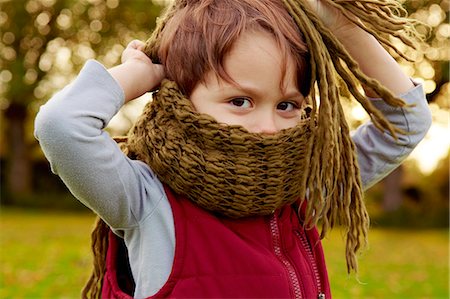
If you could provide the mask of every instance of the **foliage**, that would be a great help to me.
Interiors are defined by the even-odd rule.
[[[416,52],[410,54],[415,60],[413,63],[403,63],[406,72],[412,77],[423,78],[425,90],[430,101],[435,101],[441,108],[449,108],[445,96],[449,94],[448,88],[449,76],[449,67],[450,53],[448,50],[450,46],[450,25],[447,21],[449,20],[450,5],[450,0],[407,0],[404,4],[411,17],[423,23],[416,28],[424,37],[427,46],[421,48]]]
[[[10,192],[10,198],[31,193],[32,189],[32,173],[31,169],[32,147],[37,148],[37,144],[32,135],[31,121],[40,104],[57,90],[68,84],[87,59],[96,58],[108,66],[118,63],[120,56],[125,45],[132,39],[147,39],[162,8],[150,0],[133,1],[105,0],[21,0],[17,1],[5,0],[0,2],[0,27],[0,110],[2,121],[6,120],[0,132],[0,155],[6,157],[7,171],[5,188]]]
[[[79,214],[9,209],[2,209],[0,221],[1,233],[0,272],[0,298],[78,298],[81,288],[88,276],[91,263],[89,236],[94,219],[92,214],[83,213]],[[369,235],[371,248],[364,252],[360,259],[359,283],[354,276],[347,276],[345,266],[343,233],[336,229],[323,241],[327,259],[330,279],[334,298],[448,298],[448,232],[444,230],[402,230],[372,229]]]
[[[110,0],[106,1],[94,0],[77,1],[73,0],[27,0],[13,1],[9,0],[1,3],[0,21],[2,36],[0,40],[1,54],[0,68],[1,72],[3,102],[17,102],[25,105],[37,100],[42,100],[58,89],[65,85],[87,59],[97,58],[109,66],[117,63],[124,46],[132,39],[146,39],[154,26],[156,18],[162,8],[149,0],[143,1],[128,1]]]

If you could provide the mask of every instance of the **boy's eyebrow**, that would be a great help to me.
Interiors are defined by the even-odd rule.
[[[244,84],[244,85],[237,83],[236,85],[232,84],[232,86],[248,94],[259,96],[263,95],[263,92],[257,86],[247,85]]]
[[[284,97],[288,98],[303,97],[302,93],[298,90],[291,90],[293,91],[286,92],[282,95],[284,95]]]
[[[219,84],[219,87],[217,91],[220,92],[235,91],[244,92],[242,93],[258,96],[262,95],[264,93],[256,86],[252,86],[251,84],[247,85],[234,81],[232,82],[224,82],[221,84]]]
[[[259,89],[257,86],[247,85],[240,83],[235,82],[237,83],[230,83],[229,85],[223,86],[220,88],[223,92],[224,91],[228,88],[233,88],[239,91],[255,96],[263,96],[264,94],[263,90]],[[301,92],[297,89],[292,89],[288,91],[283,91],[283,96],[287,98],[298,97],[302,96]]]

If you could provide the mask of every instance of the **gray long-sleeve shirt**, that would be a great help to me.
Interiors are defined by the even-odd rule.
[[[132,160],[123,154],[117,145],[104,130],[108,123],[124,103],[124,94],[121,88],[102,65],[90,59],[85,65],[77,78],[41,107],[35,122],[35,134],[55,174],[59,175],[75,197],[96,213],[110,225],[115,233],[123,237],[128,248],[131,268],[136,283],[135,298],[143,298],[155,294],[164,284],[168,278],[172,268],[175,246],[175,237],[172,211],[162,185],[150,168],[141,161]],[[431,117],[421,85],[417,86],[401,96],[407,104],[416,104],[411,108],[394,108],[385,104],[382,99],[371,99],[377,108],[381,110],[390,122],[409,133],[400,136],[396,142],[389,134],[378,131],[370,121],[359,127],[353,134],[353,140],[356,145],[363,184],[366,189],[380,180],[399,165],[409,154],[425,135],[431,123]]]

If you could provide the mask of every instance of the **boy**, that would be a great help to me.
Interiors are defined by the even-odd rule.
[[[195,180],[199,177],[215,168],[202,162],[225,158],[231,161],[233,154],[220,153],[220,148],[184,159],[192,148],[208,148],[208,143],[244,139],[273,140],[297,128],[305,119],[303,111],[310,87],[310,55],[300,32],[280,1],[218,1],[183,1],[169,20],[161,34],[158,55],[163,65],[154,64],[142,51],[145,45],[137,41],[131,42],[123,53],[121,64],[107,71],[95,61],[88,62],[76,80],[53,98],[42,108],[36,120],[36,135],[53,169],[64,181],[75,196],[100,216],[127,245],[131,270],[136,284],[133,296],[137,298],[156,297],[282,297],[308,298],[331,296],[322,251],[316,230],[300,220],[293,202],[278,204],[269,215],[254,214],[237,220],[224,217],[228,213],[262,207],[252,203],[243,207],[232,204],[224,211],[207,209],[210,202],[195,202],[213,193],[213,199],[227,193],[238,195],[240,187],[262,179],[269,186],[258,193],[256,200],[290,191],[305,178],[300,174],[310,170],[301,168],[299,177],[285,171],[280,184],[269,185],[277,176],[264,174],[261,179],[246,175],[247,165],[243,163],[230,165],[244,172],[242,179],[234,173],[225,178],[229,185],[216,192],[214,180],[200,180],[200,186],[191,186],[183,175]],[[314,2],[311,6],[326,20],[334,34],[358,63],[362,71],[415,107],[407,109],[390,107],[380,99],[371,100],[390,122],[408,133],[395,139],[379,130],[370,122],[359,128],[352,139],[356,145],[363,186],[367,188],[383,177],[398,165],[422,138],[429,127],[430,117],[420,85],[416,87],[375,39],[332,9]],[[158,87],[165,76],[173,80],[192,105],[191,110],[176,105],[186,103],[177,98],[169,105],[161,104],[157,96],[155,107],[137,126],[134,138],[127,147],[138,160],[126,157],[102,129],[124,103]],[[117,287],[114,274],[107,272],[103,296],[125,296]],[[212,123],[219,133],[199,143],[195,138],[205,122]],[[292,161],[282,160],[262,165],[263,169],[277,169]],[[186,144],[175,149],[176,154],[169,153],[172,137]],[[171,94],[175,88],[163,82],[159,94]],[[162,119],[168,123],[152,123],[166,108],[170,115]],[[151,142],[156,146],[168,146],[152,152]],[[197,113],[193,121],[184,115]],[[304,134],[311,133],[306,120]],[[376,96],[375,91],[367,90],[367,96]],[[191,191],[198,189],[201,195],[193,196]],[[303,151],[303,146],[294,144],[296,150]],[[165,178],[166,169],[174,170]],[[177,187],[173,181],[187,184]],[[282,147],[294,142],[281,142]],[[181,165],[199,159],[193,164]],[[191,133],[181,136],[184,130]]]

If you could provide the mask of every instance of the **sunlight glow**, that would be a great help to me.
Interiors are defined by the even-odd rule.
[[[142,113],[145,106],[151,99],[150,93],[147,93],[142,96],[130,102],[123,106],[119,112],[113,117],[109,123],[108,127],[108,131],[110,132],[112,136],[116,136],[126,134],[126,133],[132,125]]]
[[[410,156],[410,159],[416,160],[415,161],[424,175],[425,174],[430,174],[436,167],[441,159],[445,158],[448,153],[450,146],[450,139],[447,137],[450,136],[450,131],[449,127],[441,124],[433,124],[422,142],[415,149]]]
[[[362,106],[358,105],[352,108],[351,113],[352,117],[356,120],[361,121],[367,120],[369,117],[367,113]]]

